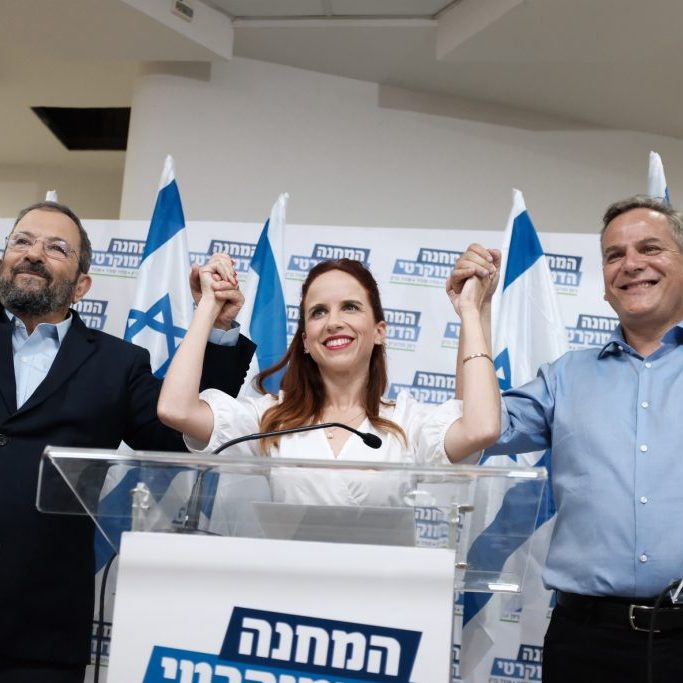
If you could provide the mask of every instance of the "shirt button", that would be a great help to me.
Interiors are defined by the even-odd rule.
[[[646,496],[642,496],[640,499],[640,501],[642,504],[646,504],[648,502],[648,498]]]
[[[647,562],[648,560],[648,556],[645,554],[641,554],[639,558],[640,562],[643,563]]]
[[[649,406],[649,402],[645,401],[644,400],[641,404],[641,407],[645,409],[647,409]]]
[[[644,366],[647,368],[651,368],[651,362],[646,362],[645,361]]]
[[[9,439],[9,437],[8,436],[4,434],[0,434],[0,447],[4,446],[8,443]]]
[[[646,452],[648,450],[648,446],[644,444],[643,443],[640,447],[640,451],[642,452]]]

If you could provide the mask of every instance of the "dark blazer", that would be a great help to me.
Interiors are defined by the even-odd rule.
[[[161,383],[151,373],[148,351],[115,337],[86,327],[76,312],[72,311],[73,322],[45,379],[21,408],[17,410],[10,322],[0,306],[0,656],[87,664],[90,659],[94,590],[94,526],[87,517],[38,513],[35,505],[39,459],[46,445],[116,449],[122,440],[136,450],[186,451],[180,434],[160,424],[155,410]],[[228,348],[208,344],[204,372],[211,385],[235,396],[245,377],[255,346],[243,336],[236,347]]]

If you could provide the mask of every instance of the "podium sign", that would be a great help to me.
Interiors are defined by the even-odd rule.
[[[453,551],[399,547],[148,533],[125,533],[121,548],[108,683],[330,683],[369,681],[404,683],[430,683],[450,681],[454,562]]]

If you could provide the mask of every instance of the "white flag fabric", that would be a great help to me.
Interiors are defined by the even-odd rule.
[[[655,198],[663,199],[666,204],[670,205],[671,203],[669,191],[663,168],[663,164],[660,155],[654,151],[650,151],[649,158],[648,185],[648,195]]]
[[[138,275],[134,303],[129,313],[124,339],[149,349],[153,373],[159,378],[163,378],[177,347],[186,333],[193,315],[193,303],[188,284],[189,280],[190,266],[184,217],[175,175],[174,161],[169,154],[165,161],[156,202]]]
[[[265,223],[250,264],[245,291],[245,303],[237,319],[244,333],[258,345],[241,392],[242,396],[254,392],[251,381],[258,372],[272,366],[282,358],[287,348],[286,308],[283,288],[285,267],[284,239],[288,193],[281,193],[272,208],[269,219]],[[272,393],[277,394],[283,371],[266,379],[265,386]]]
[[[527,211],[522,193],[514,189],[512,207],[507,224],[502,248],[501,281],[493,340],[495,365],[501,389],[518,386],[534,378],[540,365],[555,360],[568,350],[567,334],[561,318],[552,276],[538,236]],[[488,682],[491,677],[501,673],[498,669],[503,661],[516,660],[522,644],[537,648],[541,646],[547,623],[546,617],[551,596],[542,586],[540,574],[545,558],[554,512],[549,482],[534,535],[517,549],[521,552],[533,549],[522,597],[469,593],[465,595],[463,626],[461,676],[470,683]],[[508,467],[516,462],[525,466],[550,466],[550,451],[515,455],[484,457],[481,464]],[[486,566],[509,566],[515,562],[517,551],[510,553],[510,549],[479,547],[476,552],[487,554]],[[501,615],[513,613],[519,618],[516,624],[509,618],[501,619]],[[506,519],[504,499],[498,519]]]

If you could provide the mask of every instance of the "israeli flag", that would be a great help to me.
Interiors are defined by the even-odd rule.
[[[258,372],[272,366],[282,358],[287,348],[287,325],[283,283],[285,268],[284,237],[286,221],[286,209],[289,196],[286,192],[279,195],[263,228],[250,264],[245,293],[245,303],[237,319],[242,329],[258,346],[241,392],[242,395],[255,392],[250,382]],[[285,369],[267,378],[265,385],[269,392],[277,395],[281,379]]]
[[[660,155],[654,151],[650,151],[649,158],[648,185],[648,195],[655,198],[662,199],[666,204],[671,205],[669,192]]]
[[[501,390],[518,386],[534,378],[540,365],[554,360],[568,350],[568,339],[566,330],[562,321],[552,276],[536,231],[527,211],[522,193],[518,190],[513,190],[513,204],[506,228],[502,250],[501,276],[502,284],[495,325],[494,342],[495,365]],[[524,464],[535,465],[535,456],[526,454]]]
[[[534,378],[540,365],[555,360],[568,350],[567,334],[561,317],[551,273],[538,236],[527,211],[522,193],[514,189],[512,207],[506,227],[502,250],[501,276],[502,286],[495,310],[494,359],[501,390],[522,384]],[[521,643],[542,646],[551,594],[543,588],[541,576],[555,511],[549,483],[534,535],[511,553],[487,546],[486,534],[473,544],[472,551],[486,557],[486,566],[514,566],[519,551],[526,552],[530,547],[532,553],[522,595],[510,597],[500,595],[465,593],[462,644],[463,659],[460,671],[469,683],[489,682],[494,658],[515,659]],[[509,467],[516,463],[526,466],[550,466],[550,451],[516,455],[483,457],[482,465]],[[504,499],[493,525],[503,521],[508,527],[511,523]],[[501,615],[515,613],[520,620],[501,619]]]
[[[186,333],[193,315],[193,303],[189,288],[190,263],[184,217],[179,193],[175,178],[174,162],[170,154],[165,161],[156,202],[137,279],[135,299],[129,313],[124,336],[126,340],[147,348],[150,353],[152,369],[156,377],[163,378],[176,350]]]
[[[190,267],[184,216],[175,176],[174,160],[167,155],[160,180],[158,194],[137,279],[135,299],[129,313],[124,338],[147,349],[150,353],[152,370],[157,377],[163,378],[177,347],[186,333],[193,314],[193,303],[189,288]],[[142,477],[140,469],[121,467],[111,468],[104,483],[98,507],[100,527],[118,544],[122,532],[128,528],[130,522],[119,514],[130,507],[130,491]],[[192,472],[183,472],[178,475],[159,470],[146,482],[157,495],[154,514],[163,519],[162,528],[169,526],[187,500],[193,481]],[[104,567],[112,554],[112,548],[101,533],[96,533],[95,545],[96,565],[96,591],[99,592]],[[112,610],[115,578],[109,577],[103,614],[107,620]]]
[[[167,155],[161,177],[158,194],[137,279],[135,299],[128,316],[124,339],[146,348],[150,352],[152,370],[157,377],[163,378],[179,343],[185,335],[193,314],[193,304],[189,286],[190,268],[184,217],[175,175],[174,160]],[[127,520],[118,521],[107,516],[114,511],[127,509],[130,502],[130,491],[141,476],[138,468],[112,468],[106,477],[98,508],[105,521],[101,523],[108,533],[117,540],[122,530],[126,528]],[[167,502],[167,509],[172,510],[183,502],[191,484],[187,475],[166,477],[161,472],[154,480],[154,488]],[[97,570],[112,552],[103,538],[97,537]]]

